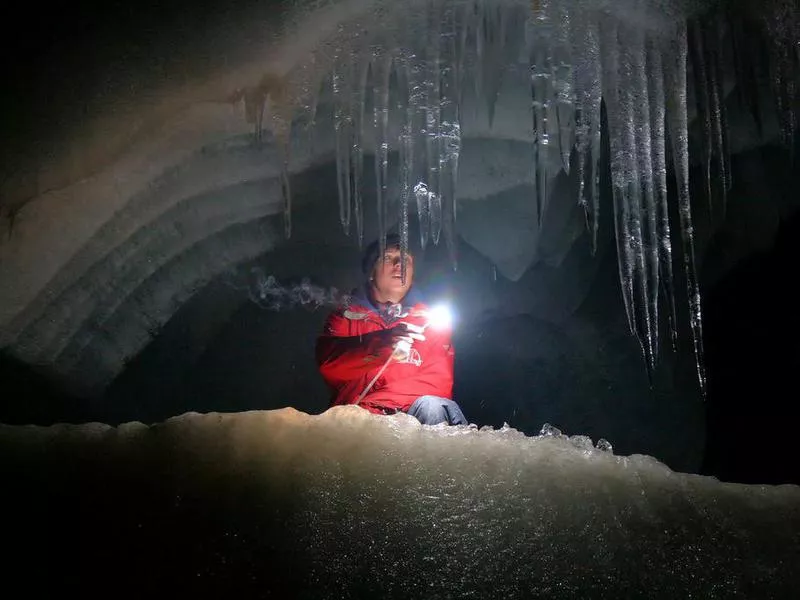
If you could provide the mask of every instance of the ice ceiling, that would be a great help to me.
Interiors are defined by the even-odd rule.
[[[27,363],[43,365],[86,393],[99,393],[196,289],[227,269],[279,246],[292,232],[292,215],[303,199],[292,191],[293,182],[316,166],[335,160],[340,227],[361,243],[367,221],[374,218],[376,234],[395,227],[406,241],[417,234],[420,245],[446,243],[455,266],[459,234],[458,204],[487,199],[492,191],[526,183],[536,224],[523,251],[508,258],[502,231],[491,244],[473,242],[508,278],[517,279],[536,259],[536,241],[565,202],[580,205],[595,243],[600,220],[613,219],[618,251],[620,283],[629,323],[651,368],[658,358],[660,311],[666,312],[670,339],[677,335],[675,279],[684,278],[699,379],[703,385],[701,297],[695,265],[689,163],[702,165],[704,198],[713,212],[724,213],[726,192],[732,180],[729,157],[732,150],[777,136],[790,147],[795,141],[799,52],[798,7],[790,0],[750,3],[572,0],[431,0],[406,2],[298,2],[273,38],[221,69],[196,78],[179,90],[166,84],[151,97],[121,95],[80,132],[64,136],[57,152],[42,154],[5,181],[2,202],[6,234],[0,244],[0,344]],[[736,131],[727,118],[725,98],[736,93],[757,127],[756,133]],[[553,179],[564,172],[575,184],[571,198],[553,194]],[[492,158],[471,140],[506,142],[506,153]],[[614,208],[603,212],[600,199],[607,164]],[[282,225],[265,218],[282,214]],[[226,32],[219,47],[236,36]]]

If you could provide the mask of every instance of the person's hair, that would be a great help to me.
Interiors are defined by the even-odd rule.
[[[380,256],[380,240],[375,240],[365,249],[362,260],[362,271],[365,276],[369,277],[374,269],[376,263]],[[400,249],[401,245],[401,239],[399,234],[391,233],[386,235],[385,249]],[[413,254],[409,248],[407,251],[408,255],[413,256]]]

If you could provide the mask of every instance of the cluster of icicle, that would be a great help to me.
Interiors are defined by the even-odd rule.
[[[747,19],[690,19],[649,2],[610,3],[589,0],[412,0],[399,3],[378,3],[369,22],[341,24],[336,43],[326,48],[326,68],[332,91],[340,222],[347,234],[353,221],[359,245],[363,242],[364,208],[362,183],[365,169],[364,131],[372,127],[374,143],[373,161],[379,240],[396,220],[404,254],[408,249],[410,208],[416,208],[421,247],[443,235],[455,265],[456,182],[462,136],[460,114],[462,97],[467,87],[486,103],[490,123],[504,72],[510,61],[528,60],[531,104],[532,164],[535,202],[540,221],[548,200],[548,181],[555,175],[549,155],[557,150],[564,172],[573,172],[579,184],[576,201],[583,207],[592,244],[596,248],[600,214],[601,142],[607,138],[621,286],[630,328],[640,343],[649,370],[655,367],[659,346],[659,298],[668,305],[666,318],[673,348],[677,338],[671,222],[679,228],[691,328],[701,389],[705,389],[700,291],[696,269],[690,196],[687,91],[687,63],[691,60],[702,139],[701,148],[707,198],[724,208],[726,193],[731,184],[723,84],[724,39],[733,48],[742,97],[760,124],[758,68],[753,39],[764,39],[763,31],[754,37]],[[795,135],[798,73],[797,8],[792,0],[768,0],[770,9],[759,25],[775,32],[770,58],[771,79],[784,140],[791,144]],[[390,154],[398,156],[399,191],[394,218],[389,213],[388,179]],[[288,149],[283,172],[287,236],[291,229],[291,197],[288,186]],[[311,99],[299,102],[315,112],[319,85],[312,86]],[[389,135],[390,112],[400,126],[397,135]],[[674,175],[675,191],[668,197],[668,170]],[[622,4],[643,8],[638,14],[627,14]]]

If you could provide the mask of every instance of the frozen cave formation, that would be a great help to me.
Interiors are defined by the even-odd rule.
[[[97,423],[43,427],[0,427],[0,461],[7,514],[13,514],[3,538],[12,550],[6,558],[7,585],[19,579],[30,592],[79,591],[83,597],[184,597],[333,598],[562,598],[589,597],[664,598],[794,598],[800,585],[797,563],[800,556],[800,489],[795,486],[764,487],[722,483],[712,478],[676,473],[648,456],[615,456],[606,442],[565,435],[550,427],[530,438],[511,428],[425,427],[409,416],[377,417],[355,407],[336,407],[316,417],[288,409],[231,414],[187,414],[150,427],[133,422],[115,428]]]
[[[191,88],[110,102],[107,111],[53,151],[37,151],[33,166],[11,163],[2,182],[0,260],[0,345],[24,363],[42,367],[79,395],[97,398],[188,298],[213,278],[280,245],[292,232],[292,215],[304,199],[297,189],[299,176],[335,159],[341,228],[361,245],[366,223],[379,234],[393,227],[407,240],[413,230],[420,245],[445,244],[455,268],[458,235],[493,260],[498,271],[513,281],[526,272],[544,236],[555,236],[566,205],[582,207],[593,244],[603,221],[614,222],[622,295],[631,332],[637,337],[650,372],[664,346],[674,346],[685,321],[693,339],[700,388],[704,387],[701,299],[696,266],[693,215],[701,207],[722,218],[732,180],[729,152],[779,137],[790,152],[797,142],[798,6],[791,0],[748,1],[570,0],[414,0],[406,2],[296,2],[275,38]],[[529,185],[536,226],[515,233],[459,229],[458,206],[520,184]],[[742,112],[751,115],[755,132],[730,129],[725,109],[734,95]],[[477,137],[505,147],[502,160],[466,142]],[[690,199],[689,164],[702,166],[700,192]],[[568,195],[554,193],[556,179],[567,173],[572,189]],[[610,187],[614,207],[601,204],[601,191]],[[283,214],[283,227],[268,217]]]
[[[689,76],[693,81],[693,116],[702,126],[701,160],[709,210],[723,213],[732,179],[724,98],[734,85],[761,127],[757,78],[766,63],[782,141],[791,149],[795,142],[800,68],[800,18],[796,1],[773,0],[748,11],[746,3],[576,0],[413,0],[405,3],[377,2],[368,12],[341,24],[279,90],[271,80],[245,93],[258,137],[266,127],[277,140],[283,165],[282,192],[286,236],[291,233],[291,192],[287,183],[292,129],[301,106],[306,126],[314,126],[319,89],[330,79],[333,106],[340,223],[349,233],[352,220],[359,245],[363,241],[364,195],[362,187],[365,138],[371,136],[379,240],[393,224],[407,249],[412,206],[418,220],[421,246],[445,240],[455,269],[460,141],[480,112],[492,127],[498,94],[506,78],[528,93],[530,121],[515,123],[531,142],[530,170],[534,185],[533,202],[540,226],[548,207],[550,182],[559,171],[574,172],[578,184],[574,199],[583,209],[595,248],[600,218],[601,155],[604,138],[609,147],[611,186],[621,288],[630,330],[638,338],[649,370],[655,369],[659,347],[659,299],[667,305],[669,334],[673,347],[677,336],[672,231],[677,229],[700,387],[705,388],[700,290],[696,268],[689,180]],[[399,181],[396,203],[389,202],[389,156],[393,150],[397,154]],[[764,51],[753,38],[769,40]],[[669,192],[668,176],[674,177],[674,191]]]
[[[314,247],[319,236],[348,233],[353,246],[395,228],[407,244],[446,246],[454,267],[467,204],[525,184],[535,216],[534,248],[565,204],[579,209],[596,250],[604,222],[613,223],[626,318],[651,371],[662,348],[675,342],[685,313],[694,345],[699,383],[704,386],[701,302],[695,258],[696,211],[724,216],[733,152],[776,139],[796,151],[800,38],[797,1],[536,0],[320,1],[296,2],[277,36],[204,79],[176,92],[129,94],[53,152],[37,151],[34,166],[18,164],[0,183],[0,348],[61,378],[65,387],[95,400],[187,300],[206,284],[291,240]],[[563,435],[550,425],[530,437],[510,428],[424,427],[405,415],[380,418],[354,407],[338,407],[313,417],[291,409],[235,414],[185,414],[157,424],[0,426],[0,473],[6,517],[6,577],[36,595],[77,591],[85,597],[237,596],[319,598],[586,597],[796,597],[800,584],[800,492],[796,486],[745,486],[674,472],[648,455],[615,456],[608,441]],[[488,225],[468,240],[506,279],[517,281],[532,262],[530,248],[507,260],[495,250],[521,241]],[[322,165],[332,164],[331,222],[315,223],[327,208],[302,204],[330,191],[307,193]],[[508,153],[474,158],[476,137],[507,147]],[[728,119],[732,101],[752,120],[752,130]],[[689,165],[703,173],[690,196]],[[566,176],[574,184],[567,195],[553,193]],[[275,280],[263,278],[262,301]],[[202,323],[227,318],[207,311]],[[297,227],[301,212],[313,228]]]

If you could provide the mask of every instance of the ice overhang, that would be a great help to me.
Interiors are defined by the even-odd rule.
[[[655,359],[653,294],[657,292],[654,246],[664,247],[658,204],[649,204],[667,170],[680,186],[689,179],[683,162],[708,160],[715,202],[724,202],[726,156],[738,148],[793,134],[797,57],[785,40],[796,39],[797,15],[790,2],[736,3],[735,27],[722,26],[718,15],[690,21],[713,3],[549,1],[378,3],[374,2],[300,3],[265,42],[244,51],[231,27],[210,38],[208,48],[232,56],[230,63],[178,86],[167,80],[149,97],[120,95],[55,153],[20,168],[3,190],[3,239],[0,252],[0,343],[25,361],[50,367],[68,379],[90,379],[89,389],[100,389],[198,287],[231,267],[283,244],[292,211],[313,209],[303,203],[340,201],[340,222],[347,223],[354,244],[361,210],[368,233],[381,230],[374,206],[380,202],[383,227],[402,227],[404,213],[428,230],[427,243],[452,243],[458,235],[496,263],[500,271],[513,280],[539,259],[540,241],[558,222],[567,233],[551,246],[550,259],[557,263],[580,232],[564,224],[615,216],[623,228],[620,273],[631,325],[651,363]],[[612,177],[618,209],[598,215],[595,204],[602,96],[606,107]],[[775,42],[768,56],[774,87],[744,79],[753,70],[740,45],[736,61],[727,52],[751,32]],[[336,162],[338,171],[327,195],[287,190],[320,165]],[[487,204],[516,189],[529,191],[528,203],[515,196],[491,225],[498,235],[489,235],[481,212]],[[747,109],[724,120],[725,99],[737,85],[757,118],[747,119]],[[558,192],[557,178],[568,173],[581,182],[582,196]],[[374,186],[360,193],[354,166],[358,161]],[[334,222],[320,235],[340,239],[341,227]],[[659,124],[672,134],[672,147],[655,133]],[[691,231],[691,222],[674,223],[673,235]],[[768,106],[769,93],[782,102],[776,114]],[[690,146],[689,127],[695,127],[697,144]],[[412,193],[420,181],[426,183],[424,195]],[[454,221],[457,200],[464,218]]]

